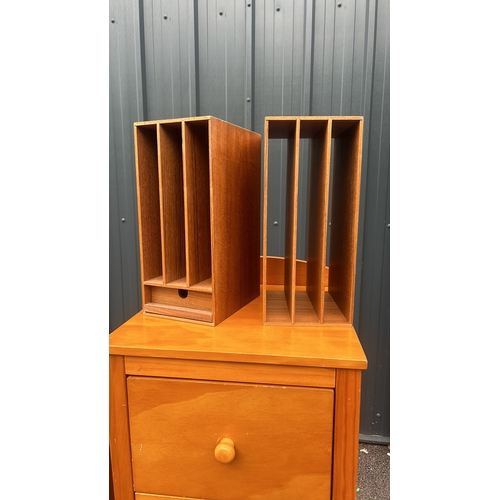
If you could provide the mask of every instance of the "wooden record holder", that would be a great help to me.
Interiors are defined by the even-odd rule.
[[[134,124],[143,307],[144,313],[158,315],[215,326],[259,295],[260,225],[260,135],[210,116],[141,122]]]
[[[332,324],[352,324],[353,318],[361,161],[363,117],[323,117],[266,117],[264,131],[264,200],[263,223],[263,324],[313,325]],[[269,164],[269,141],[275,139],[287,139],[285,229],[285,251],[284,262],[273,263],[273,259],[267,255],[267,238],[268,188]],[[297,260],[296,256],[297,240],[299,161],[300,139],[309,139],[311,144],[307,217],[306,264],[306,285],[302,286],[297,284]],[[268,271],[267,262],[284,266],[284,283],[282,287],[277,287],[267,281]],[[330,246],[328,263],[326,258],[330,169],[331,162],[333,170]]]

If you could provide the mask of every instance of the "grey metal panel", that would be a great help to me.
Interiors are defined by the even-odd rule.
[[[143,20],[145,62],[144,66],[146,87],[146,119],[150,120],[166,118],[177,118],[197,115],[196,84],[195,29],[194,1],[169,0],[143,1]]]
[[[223,0],[208,0],[204,2],[198,2],[198,43],[199,65],[199,111],[201,115],[213,115],[237,125],[242,126],[251,125],[251,102],[246,99],[251,97],[251,33],[252,11],[246,5],[245,1]]]
[[[373,49],[373,69],[368,75],[371,79],[370,106],[365,153],[365,182],[362,209],[363,219],[360,228],[362,234],[361,249],[361,268],[358,280],[359,288],[355,326],[369,361],[368,370],[363,373],[361,419],[361,433],[367,435],[390,436],[389,391],[390,384],[389,373],[390,364],[389,353],[390,336],[389,313],[389,189],[389,146],[390,142],[389,103],[390,95],[389,90],[390,76],[389,55],[389,1],[378,1],[375,11],[370,12],[374,28]]]
[[[140,294],[132,130],[133,121],[210,114],[263,134],[264,117],[275,115],[361,115],[365,117],[354,323],[368,358],[370,366],[363,376],[361,418],[361,431],[365,439],[380,440],[389,439],[389,197],[389,0],[121,0],[110,0],[110,13],[116,22],[110,25],[110,329],[118,326],[140,308]],[[286,157],[286,143],[273,139],[270,149],[271,177],[270,181],[268,254],[283,255]],[[301,141],[298,246],[297,258],[305,258],[308,141]]]
[[[254,2],[255,8],[255,91],[254,113],[255,119],[255,131],[263,134],[264,117],[281,115],[300,116],[310,114],[310,71],[312,32],[312,3],[304,0],[284,1]],[[268,222],[267,249],[268,255],[284,256],[284,229],[286,162],[287,147],[285,140],[271,140],[269,146],[269,192],[274,194],[268,199]],[[306,214],[307,200],[308,174],[307,168],[309,151],[308,143],[303,145],[300,156],[299,183],[298,258],[305,259]]]
[[[142,91],[140,61],[139,10],[137,2],[132,0],[110,0],[109,59],[110,72],[109,87],[110,110],[109,115],[110,139],[109,155],[110,167],[110,209],[109,213],[110,241],[110,304],[109,327],[111,332],[141,309],[139,261],[135,183],[135,169],[132,130],[133,122],[142,119]]]

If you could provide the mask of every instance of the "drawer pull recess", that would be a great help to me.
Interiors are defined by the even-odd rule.
[[[235,452],[234,443],[231,439],[227,438],[222,438],[215,448],[214,454],[217,461],[223,464],[231,463],[235,457]]]

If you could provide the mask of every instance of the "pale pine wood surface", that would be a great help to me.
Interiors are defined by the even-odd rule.
[[[215,498],[220,500],[247,499],[291,499],[329,500],[331,491],[332,435],[333,427],[333,390],[272,386],[186,381],[161,378],[128,377],[131,441],[135,487],[137,491],[201,498]],[[229,438],[234,442],[236,455],[233,461],[223,465],[214,458],[215,448],[222,438]]]
[[[109,435],[110,457],[112,463],[111,472],[111,478],[113,482],[113,491],[115,500],[133,500],[133,487],[130,446],[128,409],[126,379],[124,365],[124,360],[122,356],[110,356],[109,365],[110,374],[109,377],[109,392],[110,396],[109,401]]]
[[[136,493],[135,496],[135,500],[166,500],[164,499],[171,500],[203,500],[190,497],[184,497],[186,496],[180,497],[176,496],[164,495],[149,494],[143,493]]]
[[[260,296],[214,328],[165,318],[149,317],[140,312],[112,333],[109,337],[110,353],[132,356],[148,356],[152,357],[220,361],[229,361],[270,364],[338,368],[366,369],[367,360],[355,331],[351,325],[304,327],[269,325],[262,325],[262,297]]]
[[[280,385],[286,385],[310,387],[335,388],[335,370],[330,368],[304,367],[241,363],[194,360],[151,358],[131,356],[125,358],[125,370],[127,374],[132,375],[165,377],[204,380],[237,382],[258,383]]]
[[[337,387],[335,394],[334,452],[333,471],[333,483],[332,500],[356,500],[356,486],[358,467],[358,454],[361,386],[361,370],[337,370]]]

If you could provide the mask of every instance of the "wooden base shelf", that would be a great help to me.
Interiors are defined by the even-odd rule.
[[[266,325],[292,325],[291,317],[287,301],[284,290],[271,289],[275,287],[268,286],[266,293]],[[295,294],[295,320],[294,325],[301,326],[309,326],[321,324],[305,288],[297,286]],[[324,316],[323,325],[349,324],[348,322],[327,290],[324,294]]]

